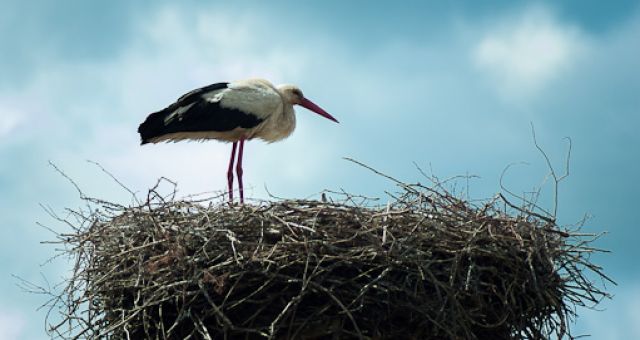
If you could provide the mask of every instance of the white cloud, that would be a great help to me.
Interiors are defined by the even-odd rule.
[[[0,339],[4,339],[8,340],[15,339],[19,339],[21,334],[23,334],[24,327],[26,323],[26,321],[21,315],[14,313],[9,312],[5,310],[0,310]]]
[[[605,300],[598,308],[594,310],[582,308],[578,310],[578,314],[581,328],[573,329],[574,335],[582,335],[589,334],[594,339],[616,340],[621,339],[640,339],[640,286],[637,282],[632,283],[629,282],[623,287],[618,288],[616,293],[611,301]]]
[[[626,313],[628,317],[629,327],[629,335],[636,339],[640,339],[640,286],[638,286],[633,290],[632,290],[630,298],[627,300]]]
[[[0,103],[0,138],[1,138],[11,133],[19,124],[21,120],[19,113],[11,108]]]
[[[186,81],[203,84],[220,79],[230,80],[258,76],[268,78],[276,82],[295,77],[307,59],[305,50],[289,44],[284,54],[280,46],[287,45],[289,37],[271,29],[266,18],[248,12],[242,15],[228,13],[221,7],[200,8],[195,15],[192,10],[171,6],[167,6],[150,15],[148,19],[142,21],[138,27],[137,35],[119,63],[113,64],[120,69],[124,66],[128,72],[123,72],[127,79],[136,79],[143,74],[134,71],[142,69],[154,78]]]
[[[585,46],[584,38],[576,27],[559,22],[550,10],[542,7],[529,7],[522,13],[514,17],[505,18],[496,25],[488,29],[475,46],[473,52],[473,60],[478,68],[487,72],[496,85],[499,91],[508,96],[526,97],[534,94],[539,90],[561,75],[584,50]]]

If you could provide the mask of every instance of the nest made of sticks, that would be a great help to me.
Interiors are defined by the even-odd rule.
[[[595,304],[608,294],[587,279],[587,275],[608,279],[589,259],[591,236],[558,228],[553,219],[514,206],[501,196],[475,205],[440,188],[417,185],[402,185],[402,193],[386,206],[355,203],[352,195],[341,201],[289,200],[230,206],[226,203],[198,202],[162,198],[154,190],[145,202],[128,207],[97,201],[101,209],[75,214],[80,217],[81,226],[71,223],[75,231],[58,237],[65,248],[62,252],[76,262],[63,292],[52,301],[52,309],[60,314],[49,321],[50,335],[61,338],[166,339],[454,339],[537,339],[568,336],[575,305]]]

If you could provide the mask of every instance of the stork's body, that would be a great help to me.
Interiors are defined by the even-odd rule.
[[[242,158],[245,140],[259,138],[271,143],[288,137],[295,129],[296,121],[293,105],[298,104],[327,118],[336,122],[335,118],[309,100],[305,98],[298,87],[291,85],[281,85],[276,87],[266,80],[258,79],[250,79],[229,83],[217,83],[191,91],[163,110],[150,114],[138,128],[143,144],[167,141],[216,139],[233,143],[228,172],[229,200],[233,200],[233,168],[236,152],[238,148],[238,160],[236,165],[241,203],[244,197],[242,177]]]

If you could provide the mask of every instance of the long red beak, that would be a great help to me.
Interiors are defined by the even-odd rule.
[[[337,123],[339,123],[337,119],[336,119],[331,115],[327,112],[311,101],[305,98],[302,98],[302,99],[299,105],[300,105],[311,111],[312,111],[324,117]]]

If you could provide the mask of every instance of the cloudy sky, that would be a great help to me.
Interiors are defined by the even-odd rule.
[[[224,190],[229,145],[214,143],[185,143],[139,146],[136,128],[148,113],[166,106],[187,90],[214,82],[259,76],[277,83],[298,83],[308,96],[340,120],[339,126],[300,109],[295,135],[278,144],[248,143],[245,154],[245,183],[250,197],[265,198],[268,191],[280,197],[309,197],[326,188],[384,197],[384,191],[393,189],[389,183],[341,159],[347,155],[409,182],[422,180],[413,162],[441,177],[465,174],[480,176],[469,183],[471,197],[487,197],[498,191],[500,174],[507,165],[515,163],[503,181],[515,193],[538,187],[547,173],[545,162],[533,145],[530,124],[535,124],[538,140],[559,172],[563,169],[566,153],[565,136],[573,140],[569,177],[559,186],[559,222],[570,225],[589,215],[585,231],[609,233],[595,244],[613,253],[594,257],[620,285],[609,287],[615,298],[600,305],[600,312],[581,309],[573,331],[600,339],[640,339],[640,267],[637,263],[640,228],[635,212],[640,201],[640,133],[640,17],[640,1],[565,1],[493,1],[491,6],[474,1],[426,2],[323,1],[321,5],[289,1],[185,2],[153,1],[63,2],[3,0],[0,23],[0,226],[6,235],[0,239],[0,339],[45,339],[44,312],[36,310],[45,298],[21,291],[13,275],[38,283],[57,282],[66,270],[64,263],[45,264],[55,247],[39,244],[53,235],[36,225],[37,221],[57,230],[66,230],[43,211],[41,203],[59,212],[82,205],[74,188],[47,164],[51,160],[73,178],[88,195],[128,203],[130,196],[87,159],[100,163],[134,191],[144,192],[162,175],[177,182],[180,195]],[[545,184],[542,201],[550,207],[554,192]]]

